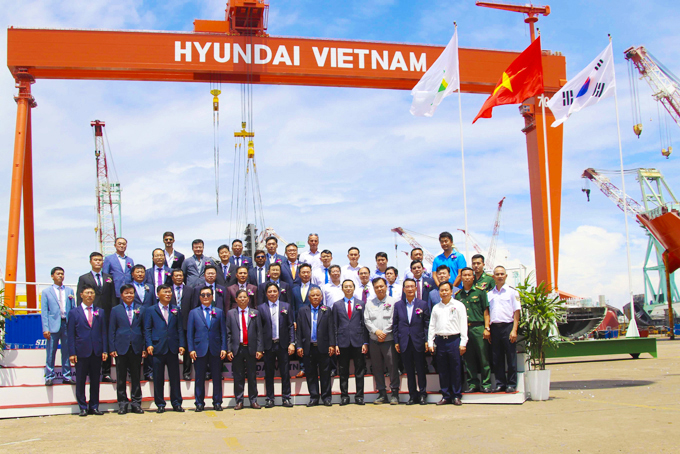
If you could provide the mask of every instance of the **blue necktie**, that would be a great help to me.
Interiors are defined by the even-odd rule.
[[[328,268],[325,268],[325,284],[328,284],[329,282]]]
[[[393,285],[390,285],[389,290],[389,296],[393,296]]]
[[[317,321],[318,309],[312,309],[312,326],[311,341],[313,342],[317,342]]]
[[[209,329],[211,324],[210,310],[208,307],[204,307],[206,322]]]

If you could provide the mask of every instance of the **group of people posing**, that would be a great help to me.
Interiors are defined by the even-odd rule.
[[[287,244],[284,255],[277,254],[278,242],[275,237],[266,238],[266,250],[256,250],[252,258],[244,255],[241,239],[218,247],[218,259],[206,256],[202,239],[192,241],[193,256],[186,257],[174,249],[174,233],[164,232],[164,247],[152,251],[153,266],[146,268],[126,256],[127,240],[116,238],[116,253],[103,257],[98,251],[90,254],[91,271],[79,277],[76,293],[64,284],[64,268],[56,267],[50,271],[54,284],[41,293],[43,334],[47,340],[46,385],[53,385],[56,348],[61,341],[63,383],[75,384],[80,416],[99,415],[99,382],[116,382],[111,376],[111,357],[116,359],[118,414],[142,413],[141,377],[153,381],[156,412],[165,412],[164,384],[167,370],[172,410],[183,413],[180,376],[189,382],[193,364],[195,407],[198,412],[205,410],[205,381],[212,380],[212,403],[215,410],[223,410],[222,366],[225,361],[231,362],[237,411],[243,408],[246,379],[250,408],[260,409],[256,381],[257,361],[265,362],[265,409],[275,406],[274,382],[277,368],[281,378],[281,399],[283,407],[292,407],[289,360],[297,358],[303,366],[297,377],[306,377],[310,397],[307,406],[332,405],[332,377],[339,374],[341,405],[349,404],[350,361],[354,364],[355,404],[364,405],[364,379],[368,355],[378,394],[373,403],[399,404],[400,368],[407,374],[409,405],[427,403],[427,354],[438,372],[442,398],[437,404],[461,405],[463,392],[516,392],[516,344],[520,310],[519,294],[505,283],[507,275],[502,265],[494,269],[493,277],[484,273],[484,256],[472,256],[472,268],[467,267],[463,255],[454,250],[452,235],[445,231],[438,236],[444,252],[435,258],[431,273],[423,267],[423,250],[412,249],[410,269],[401,280],[397,269],[389,266],[386,252],[377,253],[375,270],[359,265],[360,251],[355,247],[349,248],[347,266],[334,265],[332,252],[319,249],[318,234],[308,235],[309,250],[300,255],[295,243]],[[84,391],[87,377],[90,382],[89,402]],[[496,385],[492,390],[491,363],[494,370]],[[130,397],[125,386],[130,381]]]

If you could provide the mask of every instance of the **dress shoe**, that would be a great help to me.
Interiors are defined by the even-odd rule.
[[[212,374],[210,371],[206,373],[206,381],[209,380],[213,379],[212,378]]]
[[[409,399],[406,405],[414,405],[419,403],[419,401],[414,399]]]
[[[185,408],[184,410],[181,406],[173,406],[173,411],[176,412],[185,412]]]
[[[365,405],[364,400],[363,398],[355,398],[355,404],[358,405]]]
[[[282,406],[287,408],[291,408],[295,405],[293,405],[291,400],[289,399],[284,399],[282,405]]]
[[[255,402],[251,402],[250,407],[257,410],[261,409],[262,407],[259,403]]]
[[[421,398],[419,404],[422,405],[426,405],[428,404],[427,399],[428,398],[425,397]]]
[[[490,393],[492,392],[491,388],[482,388],[481,391],[483,393]]]
[[[101,382],[108,383],[116,383],[116,380],[112,379],[110,375],[103,375],[101,381]]]
[[[304,371],[300,371],[296,374],[295,378],[303,378],[305,377],[305,373]]]
[[[387,398],[381,394],[378,398],[373,401],[374,405],[378,405],[387,403]]]
[[[165,411],[165,407],[163,406],[157,408],[156,413],[164,413]]]
[[[137,414],[144,414],[144,410],[140,407],[136,406],[134,406],[131,408],[131,412]]]
[[[462,402],[460,398],[457,397],[453,399],[453,405],[459,406],[462,405]]]
[[[397,405],[399,404],[399,400],[398,395],[394,394],[390,397],[390,405]]]
[[[79,412],[79,416],[82,417],[84,417],[88,415],[88,414],[87,410],[83,409],[82,408]]]
[[[479,389],[475,386],[471,386],[473,387],[470,387],[465,390],[463,390],[463,393],[474,393],[479,392]]]
[[[196,407],[195,412],[200,412],[204,411],[204,405],[200,404],[197,404]]]
[[[191,381],[191,377],[190,374],[184,374],[183,376],[183,380],[186,381]]]
[[[100,416],[104,414],[103,412],[102,412],[98,409],[90,409],[88,412],[88,414],[92,415],[96,415]]]
[[[74,379],[63,379],[62,384],[71,385],[75,385],[76,383]]]
[[[450,404],[451,402],[450,400],[442,398],[436,405],[441,405]]]
[[[125,415],[127,412],[126,408],[124,407],[120,408],[119,407],[118,414],[121,415]]]
[[[265,402],[264,408],[273,408],[275,404],[273,400],[266,399]]]
[[[495,388],[494,388],[492,392],[497,393],[505,392],[506,388],[505,386],[499,386]]]
[[[319,400],[317,399],[311,399],[306,405],[307,407],[311,407],[318,406],[319,404]]]
[[[223,411],[222,405],[219,403],[215,403],[214,406],[214,411]]]
[[[234,410],[242,410],[244,406],[243,403],[244,402],[238,402],[234,408]],[[251,405],[252,407],[252,404]]]
[[[514,387],[508,386],[510,387],[507,387],[505,392],[508,393],[514,393],[516,392],[516,388]]]
[[[333,405],[331,400],[329,399],[330,400],[325,400],[323,404],[325,405],[323,406],[331,407]]]
[[[149,381],[153,381],[153,375],[151,374],[149,374],[144,376],[144,380]]]
[[[343,406],[348,405],[350,402],[349,397],[342,397],[341,400],[340,405]]]
[[[49,379],[45,381],[45,386],[53,386],[53,380],[51,379]]]

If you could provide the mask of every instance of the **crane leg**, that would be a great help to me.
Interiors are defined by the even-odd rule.
[[[32,146],[31,108],[29,108],[27,114],[27,126],[24,165],[23,184],[24,250],[25,248],[25,262],[26,282],[36,282],[35,253],[34,226],[33,189]],[[37,290],[35,285],[27,285],[26,289],[27,295],[27,308],[37,309]]]
[[[526,135],[532,212],[536,272],[536,283],[545,282],[549,287],[557,289],[557,282],[553,283],[551,278],[553,267],[555,271],[555,280],[558,281],[558,267],[561,207],[563,126],[553,128],[549,126],[554,120],[553,113],[546,109],[547,138],[549,155],[549,172],[550,188],[546,183],[542,113],[539,104],[539,97],[524,102],[531,105],[531,113],[525,113],[525,126],[524,131]],[[553,260],[551,261],[549,245],[549,223],[552,223],[553,245]],[[551,197],[551,217],[548,216],[548,192]],[[545,94],[551,96],[554,94]]]
[[[17,272],[21,207],[22,191],[28,119],[28,112],[34,102],[30,92],[30,85],[32,80],[28,78],[18,78],[19,95],[15,98],[17,103],[17,114],[13,160],[8,228],[5,281],[17,281]],[[7,307],[15,308],[16,290],[16,284],[6,284],[4,297]]]

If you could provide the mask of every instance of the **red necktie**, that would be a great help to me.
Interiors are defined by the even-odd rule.
[[[351,319],[352,313],[352,306],[351,301],[352,300],[348,301],[348,308],[347,312],[348,314],[348,318]]]
[[[92,306],[90,306],[86,309],[88,309],[87,315],[87,319],[90,327],[92,326],[93,319],[92,318]]]
[[[243,342],[244,346],[248,346],[248,334],[245,316],[245,312],[243,309],[241,312],[242,317],[242,322]]]
[[[420,279],[419,279],[416,281],[417,285],[417,293],[416,297],[419,299],[421,299],[421,294]]]

